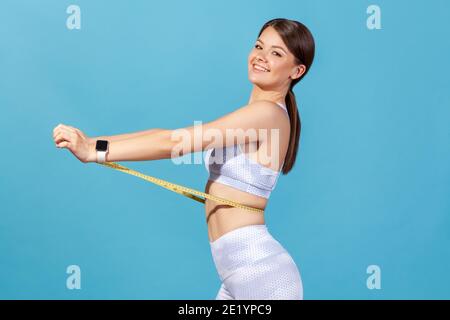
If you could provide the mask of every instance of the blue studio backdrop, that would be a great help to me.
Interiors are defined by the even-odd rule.
[[[82,164],[67,150],[54,147],[52,128],[61,123],[79,128],[89,136],[113,135],[155,128],[174,129],[193,125],[195,121],[208,122],[247,104],[252,89],[247,74],[247,57],[264,22],[280,17],[301,21],[312,31],[316,42],[316,57],[309,74],[294,88],[302,121],[300,147],[295,168],[286,176],[282,174],[265,210],[268,228],[293,256],[301,271],[305,299],[450,299],[450,87],[449,1],[392,1],[274,0],[242,1],[104,1],[2,0],[0,14],[0,132],[1,136],[0,223],[0,299],[213,299],[221,285],[211,257],[203,205],[145,181],[94,163]],[[208,176],[204,163],[178,166],[168,160],[121,163],[147,174],[203,191]],[[379,27],[370,27],[372,5],[378,8]],[[70,278],[77,269],[80,287],[70,287]],[[73,24],[73,8],[79,8],[79,25]]]

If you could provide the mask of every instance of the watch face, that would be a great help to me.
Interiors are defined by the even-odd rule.
[[[97,140],[96,143],[96,150],[99,151],[107,151],[108,141],[104,140]]]

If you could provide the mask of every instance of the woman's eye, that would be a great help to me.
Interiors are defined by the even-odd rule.
[[[257,43],[254,47],[258,49],[262,49],[263,48],[259,45]],[[281,57],[281,54],[277,53],[279,52],[274,51],[273,53],[277,56]]]

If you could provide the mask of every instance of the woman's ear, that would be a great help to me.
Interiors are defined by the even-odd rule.
[[[292,79],[294,80],[300,77],[304,74],[306,70],[306,66],[302,64],[297,66],[296,66],[292,75],[291,76]]]

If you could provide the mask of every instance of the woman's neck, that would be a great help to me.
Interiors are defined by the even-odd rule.
[[[259,87],[255,85],[254,85],[250,96],[249,103],[250,104],[256,101],[265,100],[282,103],[283,104],[285,104],[285,97],[287,93],[288,92],[283,92],[274,90],[274,91],[263,90]]]

